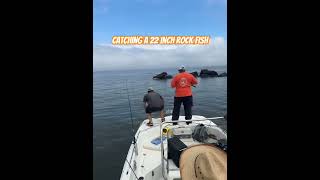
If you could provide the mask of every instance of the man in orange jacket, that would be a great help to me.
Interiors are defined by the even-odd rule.
[[[191,109],[193,105],[192,91],[191,86],[193,86],[198,83],[197,79],[191,74],[185,71],[185,67],[183,66],[179,68],[179,74],[178,74],[173,78],[171,82],[171,86],[172,88],[176,88],[174,100],[174,107],[172,116],[172,120],[174,121],[179,119],[179,118],[181,103],[183,103],[185,114],[185,119],[188,120],[192,119],[192,113]],[[173,123],[174,125],[178,123]]]

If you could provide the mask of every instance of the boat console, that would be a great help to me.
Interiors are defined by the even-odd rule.
[[[162,130],[166,130],[161,133],[161,137],[164,136],[167,138],[167,144],[166,142],[167,147],[164,147],[164,143],[161,141],[161,148],[162,162],[163,176],[170,180],[176,179],[180,179],[179,160],[182,152],[189,147],[200,144],[211,144],[221,148],[226,151],[227,143],[227,137],[225,132],[213,123],[211,124],[207,122],[203,124],[199,122],[198,123],[194,123],[187,125],[171,125],[172,122],[165,122],[160,125],[161,132]],[[206,119],[204,120],[188,120],[191,121],[209,121]],[[163,149],[167,149],[167,153],[165,154]],[[163,167],[166,166],[166,168]]]

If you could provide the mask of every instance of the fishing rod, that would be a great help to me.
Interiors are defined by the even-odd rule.
[[[224,117],[214,117],[210,118],[206,118],[207,120],[211,120],[224,119]]]
[[[127,96],[129,105],[130,115],[132,127],[132,130],[133,142],[135,145],[136,141],[134,134],[134,128],[132,114],[131,106],[129,94],[127,82],[127,81],[126,79],[126,84]]]

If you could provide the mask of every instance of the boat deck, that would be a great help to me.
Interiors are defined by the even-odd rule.
[[[137,142],[136,145],[136,149],[138,153],[135,153],[135,149],[133,143],[131,146],[128,153],[127,158],[133,168],[137,177],[144,177],[145,180],[159,180],[164,179],[162,174],[161,157],[161,144],[156,145],[151,143],[152,140],[159,138],[160,134],[160,118],[154,118],[152,128],[146,125],[149,120],[144,120],[141,125],[136,134],[136,138]],[[175,165],[171,159],[169,159],[169,172],[168,177],[170,177],[168,180],[180,179],[180,173],[179,168]],[[136,179],[127,163],[125,163],[121,177],[121,179]],[[187,146],[195,145],[196,144],[201,144],[191,138],[181,139]],[[164,148],[164,154],[165,160],[167,157],[167,139],[163,140]],[[209,120],[205,121],[201,121],[202,124],[206,124],[215,125],[212,121]],[[193,120],[197,120],[206,119],[202,116],[193,116]],[[178,125],[173,125],[176,127],[182,127],[187,124],[184,122],[179,122]],[[171,116],[165,116],[166,121],[171,121]],[[164,161],[165,174],[166,172],[166,168],[167,166],[166,161]],[[192,125],[195,126],[199,123],[193,121]],[[184,120],[184,116],[180,116],[179,120]],[[168,126],[173,126],[171,124]]]

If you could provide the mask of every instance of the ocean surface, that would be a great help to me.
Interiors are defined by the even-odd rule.
[[[143,106],[142,100],[145,93],[147,93],[147,88],[151,86],[165,98],[165,109],[168,115],[172,115],[174,91],[170,86],[170,80],[153,80],[152,77],[157,74],[165,71],[172,75],[178,74],[177,69],[149,69],[147,70],[133,70],[111,71],[104,71],[94,72],[93,77],[93,155],[93,180],[118,180],[121,174],[123,165],[132,139],[131,123],[128,96],[129,95],[135,131],[138,126],[146,117]],[[198,78],[199,83],[196,88],[193,88],[193,94],[194,106],[192,110],[194,115],[201,115],[207,117],[223,116],[227,111],[227,77],[221,77],[219,78]],[[227,67],[214,67],[209,70],[214,70],[219,73],[227,72]],[[227,130],[226,120],[213,121],[222,128]],[[200,68],[189,68],[188,72],[196,71],[200,72]],[[181,107],[180,115],[184,115],[183,107]],[[159,117],[158,112],[152,116]]]

